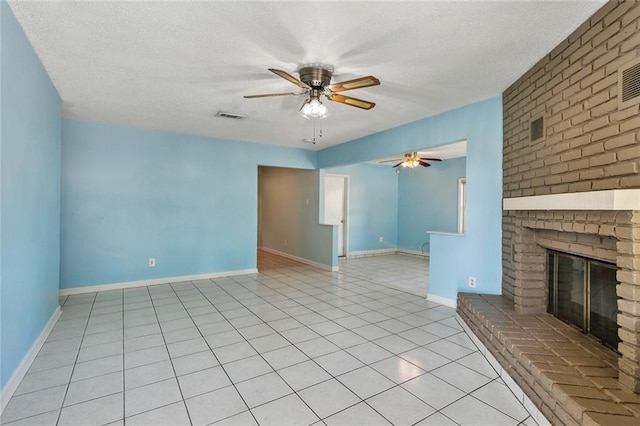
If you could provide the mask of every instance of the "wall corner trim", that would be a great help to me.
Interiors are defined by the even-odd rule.
[[[429,293],[427,296],[427,300],[432,302],[441,304],[452,308],[456,308],[457,304],[456,300],[443,297]]]
[[[62,313],[60,306],[58,306],[54,311],[49,320],[38,337],[34,342],[29,350],[23,358],[19,365],[14,372],[9,380],[2,389],[0,395],[0,415],[2,414],[8,403],[11,398],[29,369]]]
[[[193,275],[178,276],[144,280],[133,281],[116,283],[77,287],[61,289],[59,293],[60,296],[66,296],[70,295],[123,289],[172,283],[201,280],[232,276],[255,274],[258,272],[257,268],[219,272]]]

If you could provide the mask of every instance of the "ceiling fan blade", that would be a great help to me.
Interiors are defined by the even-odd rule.
[[[311,89],[311,87],[305,83],[294,77],[285,71],[272,68],[267,69],[280,77],[287,80],[292,83],[304,89]]]
[[[391,159],[393,160],[389,160],[379,161],[379,163],[384,163],[398,161],[401,159]]]
[[[443,160],[436,158],[420,158],[420,160],[427,161],[437,161],[441,162]]]
[[[401,165],[403,162],[402,161],[393,166],[393,168],[395,168]]]
[[[332,84],[327,88],[333,92],[339,92],[356,89],[379,85],[380,81],[376,77],[372,76],[367,76],[359,78],[342,82]]]
[[[244,98],[249,99],[267,97],[281,96],[294,95],[294,96],[303,95],[307,93],[308,92],[299,92],[301,93],[293,92],[287,92],[285,93],[275,93],[269,94],[249,95],[245,95]]]
[[[425,167],[429,167],[432,165],[423,161],[420,160],[418,161],[421,166]]]
[[[332,94],[326,97],[330,100],[336,102],[345,104],[351,106],[357,107],[362,109],[369,110],[373,108],[376,104],[372,102],[351,97],[338,94]]]

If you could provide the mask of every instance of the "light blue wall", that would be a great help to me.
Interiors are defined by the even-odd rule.
[[[1,111],[0,150],[1,199],[0,238],[0,291],[2,295],[0,321],[0,362],[1,386],[4,387],[58,306],[58,296],[60,249],[60,169],[61,101],[53,85],[6,2],[0,0],[0,70]]]
[[[316,165],[316,151],[246,143],[92,122],[64,119],[63,125],[62,159],[61,288],[250,269],[256,268],[257,226],[257,165],[265,165],[314,169]],[[147,267],[148,257],[156,257],[157,267]]]
[[[393,168],[389,167],[370,164],[356,164],[348,166],[325,169],[326,173],[342,174],[350,176],[349,183],[349,210],[348,214],[349,232],[349,252],[388,249],[395,249],[398,245],[398,176]],[[383,242],[378,241],[383,236]]]
[[[337,266],[337,245],[334,251],[334,225],[320,225],[319,216],[320,173],[316,170],[304,170],[285,168],[264,167],[260,169],[262,230],[261,247],[267,248],[288,254],[330,267]]]
[[[468,291],[467,282],[469,275],[477,278],[476,292],[499,294],[501,290],[501,248],[502,144],[502,97],[498,96],[369,136],[320,151],[318,155],[318,166],[324,168],[361,162],[463,140],[467,140],[467,212],[466,233],[463,237],[432,235],[430,241],[430,294],[449,299],[455,299],[458,291]]]
[[[415,250],[429,252],[429,236],[425,231],[457,232],[458,182],[459,178],[465,177],[466,158],[457,158],[438,162],[432,162],[432,167],[407,170],[402,170],[399,176],[398,195],[398,246],[403,249]]]

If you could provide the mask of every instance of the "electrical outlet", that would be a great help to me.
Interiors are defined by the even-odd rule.
[[[148,261],[148,266],[151,267],[155,267],[156,265],[156,259],[154,258],[149,258]]]
[[[476,278],[472,276],[471,275],[468,279],[468,286],[471,288],[476,288]]]
[[[287,239],[286,238],[283,242],[284,246],[286,247],[288,243]]]
[[[379,238],[379,242],[383,242],[383,238],[381,235]]]

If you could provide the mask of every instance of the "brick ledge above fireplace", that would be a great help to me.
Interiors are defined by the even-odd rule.
[[[619,190],[609,190],[554,194],[520,197],[503,199],[503,210],[511,211],[528,210],[590,210],[599,211],[640,210],[640,189],[623,189]]]

